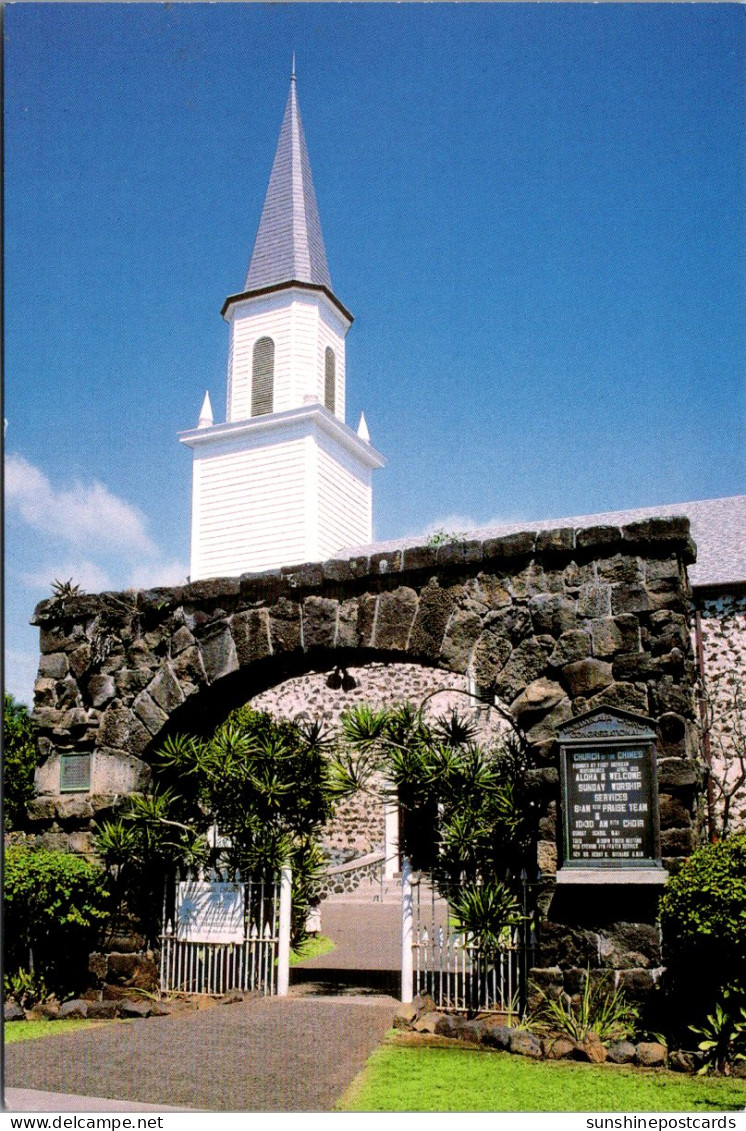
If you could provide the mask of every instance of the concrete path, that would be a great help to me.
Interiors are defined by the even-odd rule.
[[[5,1054],[5,1094],[10,1098],[17,1089],[213,1111],[330,1111],[391,1026],[397,1001],[385,996],[310,997],[291,996],[284,998],[258,998],[183,1015],[116,1023],[8,1045]]]
[[[142,1104],[131,1101],[124,1101],[59,1093],[44,1092],[38,1090],[5,1088],[5,1103],[4,1110],[11,1113],[78,1112],[88,1113],[111,1112],[182,1112],[196,1109],[151,1104]]]

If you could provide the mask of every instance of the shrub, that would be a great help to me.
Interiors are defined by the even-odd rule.
[[[610,975],[596,980],[587,969],[583,991],[576,1004],[565,993],[555,998],[540,990],[540,1004],[528,1021],[529,1027],[541,1031],[557,1032],[577,1042],[583,1042],[592,1031],[603,1041],[629,1037],[634,1033],[637,1020],[637,1010],[626,1001],[622,991],[614,988]]]
[[[746,984],[746,949],[743,941],[746,936],[746,832],[703,847],[691,856],[678,874],[669,880],[660,903],[659,912],[663,943],[663,956],[667,969],[667,998],[683,1022],[682,1005],[687,1009],[687,1022],[703,1021],[706,1013],[711,1011],[729,983]]]
[[[39,760],[34,726],[24,705],[16,702],[11,694],[4,693],[3,700],[3,798],[4,820],[6,829],[14,828],[23,822],[27,806],[34,796],[34,773]]]
[[[77,989],[85,979],[88,954],[102,925],[108,917],[109,897],[104,872],[81,857],[47,850],[13,846],[6,849],[4,873],[4,925],[5,969],[11,974],[27,967],[36,977],[41,976],[51,989],[63,993]]]

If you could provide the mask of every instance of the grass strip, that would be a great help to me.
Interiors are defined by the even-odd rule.
[[[535,1061],[521,1056],[476,1049],[401,1046],[394,1038],[375,1051],[339,1102],[336,1110],[364,1112],[400,1111],[405,1112],[491,1111],[520,1112],[697,1112],[742,1110],[746,1104],[746,1081],[727,1078],[690,1076],[661,1070],[636,1069],[609,1065],[597,1066],[574,1062]]]
[[[309,937],[303,942],[298,950],[291,950],[290,957],[289,963],[293,967],[302,961],[326,954],[335,949],[336,945],[333,940],[323,935],[313,937]]]
[[[16,1042],[36,1039],[84,1028],[93,1028],[110,1022],[105,1020],[67,1019],[59,1020],[38,1020],[5,1022],[4,1027],[4,1044],[11,1044]]]

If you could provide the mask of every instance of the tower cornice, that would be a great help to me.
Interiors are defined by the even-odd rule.
[[[221,315],[225,318],[231,306],[243,301],[291,289],[299,289],[324,294],[351,325],[354,320],[353,316],[328,287],[322,284],[312,283],[299,280],[290,280],[242,292],[227,297],[221,309]]]

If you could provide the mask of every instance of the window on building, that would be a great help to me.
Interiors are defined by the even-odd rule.
[[[60,792],[87,792],[90,787],[91,765],[91,754],[62,754],[60,768]]]
[[[325,353],[325,389],[324,404],[330,412],[335,413],[336,395],[336,361],[334,352],[331,347],[327,347]]]
[[[262,337],[256,342],[253,351],[251,416],[273,413],[274,343],[270,337]]]

